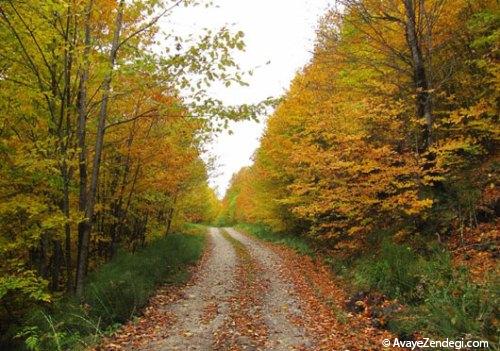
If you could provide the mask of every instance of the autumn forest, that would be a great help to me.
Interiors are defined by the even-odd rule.
[[[409,345],[381,344],[381,340],[461,339],[463,349],[489,348],[465,343],[483,340],[495,351],[498,346],[499,140],[499,72],[500,12],[497,0],[338,0],[319,18],[311,61],[298,71],[285,94],[254,103],[229,105],[209,94],[211,86],[245,86],[249,72],[241,69],[235,57],[245,52],[245,33],[227,26],[185,38],[161,29],[160,22],[181,8],[196,8],[215,5],[195,0],[0,0],[0,316],[0,350],[168,350],[181,349],[232,350],[378,350],[388,346],[403,349]],[[208,145],[232,123],[247,120],[265,121],[265,130],[251,165],[234,174],[223,200],[209,184],[217,166],[207,154]]]

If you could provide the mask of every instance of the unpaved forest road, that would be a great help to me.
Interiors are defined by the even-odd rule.
[[[104,340],[94,351],[151,351],[194,350],[235,351],[239,350],[272,351],[304,350],[311,351],[381,350],[381,340],[395,338],[390,332],[375,327],[368,307],[360,313],[347,313],[344,306],[348,298],[343,281],[336,279],[332,274],[331,268],[318,259],[300,254],[291,249],[278,244],[265,243],[230,228],[222,229],[210,228],[208,234],[208,245],[194,275],[185,286],[166,285],[158,289],[142,312],[142,316],[128,322],[112,335]]]
[[[186,287],[180,299],[167,306],[165,312],[174,315],[175,321],[168,332],[167,337],[151,344],[141,350],[158,350],[162,351],[177,350],[279,350],[310,349],[312,345],[310,339],[302,328],[292,322],[293,319],[300,319],[302,314],[297,297],[290,282],[280,274],[281,260],[274,252],[258,241],[232,229],[225,229],[210,228],[208,236],[210,250],[197,275],[196,284]]]

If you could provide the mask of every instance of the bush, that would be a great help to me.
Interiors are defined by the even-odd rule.
[[[31,350],[77,350],[93,344],[103,335],[115,330],[119,325],[137,315],[160,283],[182,283],[188,278],[188,266],[194,263],[200,258],[204,244],[204,236],[200,235],[172,234],[155,241],[135,253],[121,252],[112,260],[89,275],[85,291],[83,305],[70,298],[64,298],[53,304],[50,308],[33,311],[25,323],[26,326],[18,335],[25,340],[26,347]],[[200,228],[193,228],[189,231],[199,232]]]
[[[355,285],[361,289],[373,289],[382,292],[391,298],[396,299],[408,304],[406,309],[389,322],[389,329],[403,336],[409,336],[418,331],[427,337],[442,338],[457,338],[488,339],[495,342],[497,331],[495,325],[495,317],[498,313],[498,293],[492,284],[478,284],[471,281],[465,267],[455,268],[452,264],[450,254],[445,250],[436,246],[430,248],[429,254],[425,256],[418,254],[406,246],[395,244],[387,239],[382,242],[380,255],[359,260],[353,270]]]
[[[408,247],[396,244],[387,239],[383,241],[379,258],[371,257],[360,260],[356,265],[354,278],[357,285],[363,289],[376,289],[382,292],[391,298],[408,298],[416,288],[419,282],[418,269],[419,257]]]
[[[451,279],[438,281],[428,287],[425,298],[422,304],[410,308],[392,322],[390,326],[393,330],[401,334],[410,335],[416,330],[420,331],[426,336],[457,338],[466,337],[472,339],[487,339],[493,342],[497,342],[498,332],[495,326],[495,319],[498,314],[497,306],[499,302],[498,294],[492,284],[481,285],[471,282],[465,269],[460,269],[454,272]]]

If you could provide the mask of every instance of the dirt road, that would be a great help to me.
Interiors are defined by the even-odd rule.
[[[347,297],[341,285],[334,281],[330,269],[318,260],[299,254],[284,246],[268,244],[230,228],[222,229],[210,228],[208,232],[208,246],[200,265],[189,283],[183,288],[168,287],[160,288],[145,309],[142,317],[128,323],[112,337],[105,340],[98,350],[160,351],[187,350],[257,350],[262,351],[317,350],[380,350],[381,340],[392,336],[387,332],[373,327],[369,318],[362,314],[347,313],[342,309]]]
[[[291,320],[302,317],[297,297],[294,293],[292,285],[280,276],[280,259],[269,249],[259,242],[232,229],[223,229],[211,228],[209,232],[210,252],[198,273],[199,277],[195,284],[186,288],[181,299],[170,305],[165,312],[174,316],[176,321],[172,326],[166,338],[148,347],[149,350],[203,350],[226,349],[259,350],[283,350],[302,349],[312,344],[303,329],[294,324]]]

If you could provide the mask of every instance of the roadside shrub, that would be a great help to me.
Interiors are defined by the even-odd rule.
[[[386,238],[382,243],[379,255],[361,259],[354,267],[352,273],[356,287],[363,290],[374,290],[382,292],[391,299],[397,299],[408,305],[400,314],[395,314],[388,324],[389,329],[404,337],[408,337],[418,331],[427,337],[486,339],[495,342],[498,334],[495,319],[499,306],[498,289],[493,283],[494,279],[487,279],[490,284],[480,284],[472,282],[465,267],[453,267],[450,253],[438,245],[430,244],[425,256],[416,252],[407,246],[395,244]]]
[[[380,254],[378,257],[371,257],[362,259],[357,263],[354,276],[355,282],[360,288],[368,290],[373,289],[379,290],[391,298],[408,298],[416,288],[419,282],[418,265],[420,260],[419,256],[408,247],[396,244],[387,239],[382,242]]]
[[[117,322],[122,323],[129,319],[145,304],[159,282],[173,283],[182,281],[185,277],[184,266],[193,263],[197,260],[203,244],[200,237],[172,234],[164,238],[160,239],[147,247],[134,253],[122,253],[89,277],[84,301],[91,307],[91,313],[100,318],[104,326]]]
[[[450,279],[436,281],[427,288],[426,295],[422,304],[408,308],[407,310],[390,323],[390,328],[400,334],[409,335],[416,331],[420,331],[425,336],[456,338],[485,339],[498,343],[498,331],[495,325],[495,319],[498,314],[498,308],[499,302],[498,293],[493,284],[479,284],[471,282],[466,269],[462,268],[455,271]]]

